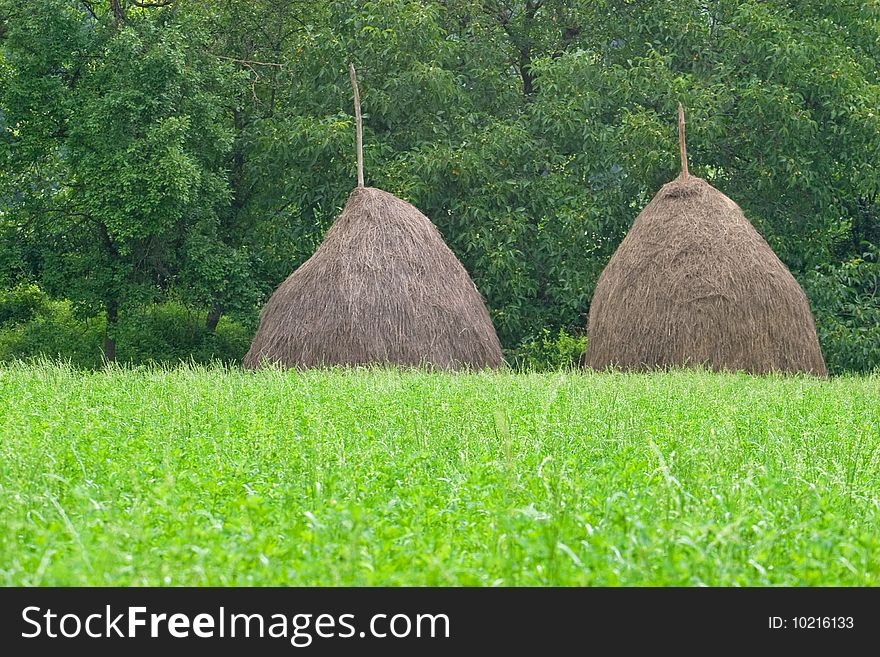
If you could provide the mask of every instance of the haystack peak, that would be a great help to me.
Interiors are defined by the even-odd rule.
[[[827,373],[806,296],[797,281],[733,201],[702,178],[688,175],[683,133],[683,110],[678,110],[682,173],[662,187],[638,216],[599,278],[589,310],[587,365],[597,369],[609,367],[637,370],[698,365],[720,370],[739,370],[760,374],[774,371],[810,373],[823,376]]]
[[[358,183],[316,252],[278,287],[262,311],[259,327],[242,365],[251,369],[267,364],[301,368],[308,367],[366,365],[427,366],[445,369],[475,369],[500,366],[503,362],[500,344],[483,300],[466,270],[443,240],[437,228],[415,206],[383,190],[364,186],[360,103],[354,66],[349,70],[354,91],[357,135]]]

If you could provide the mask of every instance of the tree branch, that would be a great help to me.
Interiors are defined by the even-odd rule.
[[[125,8],[121,0],[110,0],[111,8],[114,18],[114,30],[118,30],[120,25],[121,24],[127,21]]]
[[[95,20],[97,20],[97,16],[91,2],[87,0],[81,0],[81,4]]]
[[[527,0],[525,12],[526,16],[529,20],[534,19],[538,10],[543,6],[543,0]]]
[[[222,55],[215,55],[219,58],[239,63],[244,65],[250,68],[253,65],[271,66],[281,68],[283,68],[283,63],[267,62],[258,61],[241,59]]]
[[[174,3],[174,0],[158,0],[146,2],[137,0],[131,0],[133,5],[141,8],[162,7],[168,6]]]

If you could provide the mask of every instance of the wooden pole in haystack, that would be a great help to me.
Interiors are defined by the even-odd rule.
[[[684,110],[682,105],[679,101],[678,106],[678,124],[679,140],[681,163],[681,171],[680,176],[683,178],[687,178],[689,174],[686,148],[685,121]]]
[[[439,230],[415,206],[383,190],[364,186],[362,115],[355,67],[348,65],[354,96],[356,127],[357,186],[314,254],[278,286],[264,307],[251,346],[242,363],[246,369],[269,365],[290,368],[373,366],[425,367],[450,370],[496,368],[505,364],[501,346],[484,301],[465,268],[444,242]]]
[[[827,373],[808,300],[798,282],[734,202],[702,178],[689,175],[686,147],[684,108],[678,104],[678,119],[681,172],[677,178],[663,186],[638,216],[600,276],[590,304],[585,365],[598,370],[609,368],[640,371],[697,366],[716,370],[743,371],[758,375],[773,372],[806,373],[824,377]]]
[[[359,91],[357,81],[356,73],[354,65],[350,62],[349,69],[351,82],[353,89],[355,110],[356,126],[356,142],[357,164],[357,185],[360,189],[364,187],[363,154],[363,135],[362,120]]]

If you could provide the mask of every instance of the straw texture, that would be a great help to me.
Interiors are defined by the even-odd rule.
[[[312,257],[279,286],[264,308],[256,335],[243,364],[250,369],[268,362],[298,368],[344,365],[432,366],[442,369],[473,369],[498,367],[503,361],[500,344],[481,295],[468,274],[429,219],[412,205],[380,189],[359,186],[351,194],[345,207]]]
[[[806,296],[796,280],[742,213],[738,205],[703,179],[684,174],[664,186],[640,214],[599,278],[589,313],[586,365],[598,369],[610,367],[632,370],[701,365],[716,370],[731,370],[762,374],[772,372],[804,372],[826,377],[827,373]]]

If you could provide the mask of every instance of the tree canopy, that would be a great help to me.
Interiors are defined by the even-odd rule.
[[[839,361],[854,369],[877,362],[876,331],[876,266],[880,234],[878,211],[880,131],[880,4],[850,1],[650,0],[361,0],[357,2],[285,0],[42,0],[36,4],[0,0],[0,232],[3,285],[35,281],[52,296],[69,299],[82,317],[107,317],[105,351],[112,352],[114,320],[129,309],[171,299],[203,312],[210,331],[224,315],[251,316],[279,282],[312,253],[355,183],[354,130],[347,65],[358,67],[364,113],[366,182],[409,200],[433,220],[484,294],[502,342],[510,350],[546,330],[582,330],[597,277],[638,212],[662,184],[677,175],[676,105],[687,107],[690,168],[733,199],[809,291],[824,344],[847,352]]]

